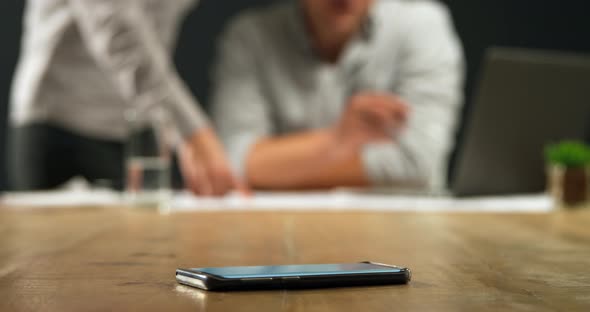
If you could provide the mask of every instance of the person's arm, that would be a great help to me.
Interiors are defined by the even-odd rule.
[[[68,0],[74,18],[78,26],[85,44],[97,63],[111,79],[113,84],[131,107],[139,112],[148,113],[157,108],[164,108],[172,117],[184,138],[181,159],[184,179],[188,187],[196,193],[207,195],[219,195],[224,193],[236,184],[225,164],[225,157],[214,133],[209,128],[207,118],[194,98],[179,76],[174,66],[169,52],[156,35],[156,29],[146,17],[141,1],[135,0]]]
[[[413,110],[405,132],[395,144],[372,144],[365,147],[363,153],[363,162],[372,183],[378,184],[414,186],[435,189],[443,187],[449,154],[453,145],[456,121],[462,101],[463,65],[462,51],[449,14],[444,5],[425,2],[413,4],[413,11],[407,16],[408,24],[405,33],[406,38],[402,43],[402,55],[398,63],[400,81],[390,90],[405,100]]]
[[[164,106],[176,122],[183,136],[187,138],[193,135],[198,128],[207,126],[207,119],[196,101],[180,78],[174,66],[169,52],[156,35],[156,31],[150,20],[146,18],[143,6],[138,0],[68,0],[75,20],[78,26],[84,41],[90,53],[113,82],[113,85],[133,108],[140,110],[150,110],[157,106]]]
[[[339,122],[330,128],[263,139],[257,143],[248,155],[247,162],[247,177],[251,185],[258,188],[273,189],[314,189],[340,187],[358,187],[370,185],[362,162],[361,147],[368,142],[377,142],[390,141],[402,131],[408,114],[407,106],[397,98],[379,94],[360,94],[351,98]]]
[[[262,139],[257,142],[247,157],[247,177],[250,184],[254,187],[264,189],[309,189],[328,188],[336,186],[365,186],[368,181],[363,169],[360,157],[353,147],[347,147],[339,141],[332,129],[323,129],[283,136]]]

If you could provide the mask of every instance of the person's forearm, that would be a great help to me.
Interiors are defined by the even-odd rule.
[[[181,79],[173,65],[168,51],[156,34],[156,31],[144,14],[144,9],[139,1],[101,0],[67,0],[86,47],[97,63],[111,80],[113,85],[129,105],[141,113],[152,110],[156,107],[164,107],[174,120],[177,127],[185,138],[189,138],[195,131],[208,126],[207,118],[188,88]]]
[[[340,186],[364,186],[368,184],[368,180],[365,174],[358,148],[342,144],[330,130],[316,130],[308,132],[280,137],[267,138],[260,141],[254,146],[247,159],[246,170],[247,180],[251,187],[261,189],[281,189],[286,190],[328,188]]]

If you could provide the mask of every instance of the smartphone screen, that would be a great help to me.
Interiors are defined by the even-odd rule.
[[[265,278],[280,277],[297,276],[332,275],[351,274],[374,273],[400,273],[405,269],[394,267],[390,267],[369,263],[356,263],[352,264],[328,264],[306,265],[259,266],[239,267],[204,268],[192,269],[189,271],[202,272],[226,278],[235,278],[239,279],[250,278]]]

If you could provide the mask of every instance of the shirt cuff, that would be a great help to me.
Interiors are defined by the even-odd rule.
[[[416,159],[405,153],[403,148],[395,144],[369,144],[364,147],[362,153],[362,162],[370,182],[374,185],[389,185],[415,187],[425,188],[429,183],[427,175],[421,167]]]

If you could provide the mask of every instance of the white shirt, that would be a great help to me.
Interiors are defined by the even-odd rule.
[[[11,102],[11,120],[13,125],[20,126],[38,122],[55,124],[80,134],[98,138],[122,140],[127,132],[126,112],[131,108],[140,110],[165,109],[172,117],[182,134],[188,135],[205,124],[206,120],[197,103],[177,74],[172,61],[172,53],[179,25],[184,15],[194,4],[194,0],[27,0],[21,58],[14,80]]]
[[[243,170],[245,159],[252,145],[263,136],[276,135],[329,126],[339,119],[349,96],[359,91],[384,91],[398,94],[412,107],[408,128],[397,142],[367,145],[362,152],[365,170],[374,184],[419,185],[432,189],[444,188],[448,158],[452,147],[457,117],[462,102],[463,64],[462,50],[447,9],[439,2],[423,0],[400,1],[377,1],[373,7],[365,31],[349,43],[338,63],[334,65],[323,62],[312,52],[304,25],[301,9],[295,1],[244,13],[229,26],[220,44],[220,53],[214,76],[215,87],[213,97],[214,118],[236,170]]]

